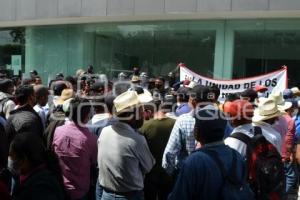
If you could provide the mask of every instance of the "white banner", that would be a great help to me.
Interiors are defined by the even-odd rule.
[[[283,65],[282,69],[269,73],[253,77],[243,78],[239,79],[225,80],[221,80],[213,79],[206,77],[200,75],[181,65],[180,70],[180,80],[183,81],[187,79],[194,81],[202,85],[210,86],[215,85],[219,87],[221,92],[220,96],[219,101],[223,102],[228,94],[233,93],[238,93],[248,89],[254,88],[256,85],[260,85],[268,87],[267,95],[273,91],[282,91],[287,88],[287,67]]]

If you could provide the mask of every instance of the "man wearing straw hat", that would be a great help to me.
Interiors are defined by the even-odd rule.
[[[283,141],[282,146],[282,156],[284,160],[289,160],[291,156],[293,146],[294,142],[295,132],[295,123],[290,114],[291,114],[293,110],[293,106],[292,102],[285,101],[281,92],[274,92],[276,93],[271,93],[269,98],[270,98],[274,99],[277,104],[278,109],[285,113],[279,118],[283,118],[282,123],[279,122],[281,121],[277,121],[272,127],[280,133],[281,133],[282,141]],[[284,133],[279,132],[281,126],[282,127],[287,125]]]
[[[136,131],[143,125],[143,109],[141,103],[150,100],[143,95],[138,95],[136,91],[127,91],[116,97],[114,104],[116,112],[115,114],[119,122],[113,125],[104,128],[98,140],[98,152],[99,182],[103,190],[102,199],[110,200],[116,197],[124,199],[144,199],[143,191],[144,185],[144,175],[149,172],[154,165],[155,161],[149,149],[145,138]]]
[[[245,100],[238,100],[231,102],[225,107],[224,112],[228,114],[231,118],[231,123],[234,128],[231,134],[231,136],[225,139],[225,143],[232,148],[237,150],[245,159],[246,157],[246,152],[247,146],[242,139],[246,136],[246,138],[252,138],[255,133],[255,129],[252,124],[252,118],[254,113],[254,109],[253,105],[249,102]],[[273,133],[271,128],[264,127],[264,126],[268,126],[264,121],[260,121],[255,124],[263,127],[262,131],[262,133],[266,139],[276,147],[279,153],[280,146],[278,140],[278,135],[274,129]],[[261,115],[265,115],[262,110],[265,110],[268,104],[273,105],[274,107],[274,111],[275,113],[276,104],[271,104],[273,103],[268,101],[266,102],[263,101],[257,109],[256,112],[256,117],[254,120],[258,119],[259,111]],[[272,117],[276,118],[274,114]]]
[[[253,122],[255,126],[259,126],[262,130],[263,135],[265,136],[268,141],[274,145],[280,154],[281,154],[281,150],[282,140],[280,133],[279,133],[272,127],[278,119],[278,117],[283,115],[285,113],[278,109],[277,104],[275,100],[271,98],[260,98],[260,100],[258,106],[254,111],[254,115],[252,119],[252,123]]]

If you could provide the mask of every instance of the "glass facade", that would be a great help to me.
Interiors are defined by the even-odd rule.
[[[84,68],[91,63],[97,73],[107,73],[110,77],[114,77],[121,71],[131,70],[135,66],[139,66],[141,70],[153,75],[165,75],[176,67],[179,62],[183,62],[194,71],[203,75],[220,79],[237,78],[256,75],[274,70],[283,65],[288,65],[290,86],[300,84],[296,76],[300,71],[298,55],[300,51],[300,20],[289,19],[281,20],[237,20],[177,21],[143,22],[85,24],[69,25],[42,26],[8,29],[0,29],[0,65],[2,69],[11,67],[11,55],[22,55],[22,72],[28,72],[35,68],[47,82],[57,73],[74,74],[77,69]],[[8,45],[10,50],[5,49]]]
[[[165,74],[174,69],[179,62],[184,62],[193,69],[201,73],[209,76],[213,76],[216,29],[213,23],[193,21],[181,21],[177,22],[135,23],[125,23],[119,24],[115,23],[56,26],[30,27],[26,28],[26,66],[36,68],[41,72],[42,76],[49,80],[54,77],[55,74],[60,72],[72,74],[79,68],[92,64],[96,73],[105,73],[112,77],[118,72],[130,70],[135,66],[139,66],[142,70],[147,72],[152,75]]]
[[[7,73],[9,73],[9,75],[13,75],[12,60],[12,56],[20,56],[21,60],[19,64],[20,67],[23,72],[25,69],[25,28],[13,28],[11,29],[0,29],[0,72]]]
[[[233,77],[253,76],[259,74],[275,70],[284,65],[288,66],[289,85],[300,85],[300,82],[297,77],[300,73],[300,60],[299,56],[300,50],[300,20],[275,20],[273,21],[250,21],[249,23],[239,22],[232,24],[234,33],[233,70]]]

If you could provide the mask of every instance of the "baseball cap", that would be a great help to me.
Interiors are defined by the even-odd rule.
[[[226,102],[226,103],[224,107],[224,112],[228,114],[229,116],[234,117],[239,117],[239,119],[243,118],[243,119],[247,118],[251,118],[253,117],[254,109],[253,105],[248,101],[246,100],[236,100],[232,102]]]
[[[293,93],[291,89],[285,89],[283,92],[283,98],[285,99],[289,99],[293,98]]]
[[[201,102],[206,102],[214,100],[214,93],[210,92],[210,88],[206,86],[202,85],[198,85],[191,89],[190,93],[189,91],[189,96],[195,99],[196,101]]]
[[[255,87],[255,91],[258,92],[264,92],[268,90],[269,89],[265,86],[261,85],[256,85]]]
[[[243,90],[245,91],[241,92],[241,97],[246,98],[248,98],[250,102],[254,102],[257,97],[258,99],[258,95],[256,91],[252,89],[246,89],[248,90]]]

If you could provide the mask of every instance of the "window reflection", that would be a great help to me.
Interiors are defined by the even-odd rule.
[[[15,55],[21,56],[21,70],[24,70],[25,56],[24,52],[25,52],[24,46],[25,44],[25,29],[23,28],[14,28],[10,29],[0,29],[0,73],[4,73],[10,76],[14,74],[11,61],[12,61],[12,56]],[[16,70],[15,75],[17,75],[23,71],[17,71]]]

